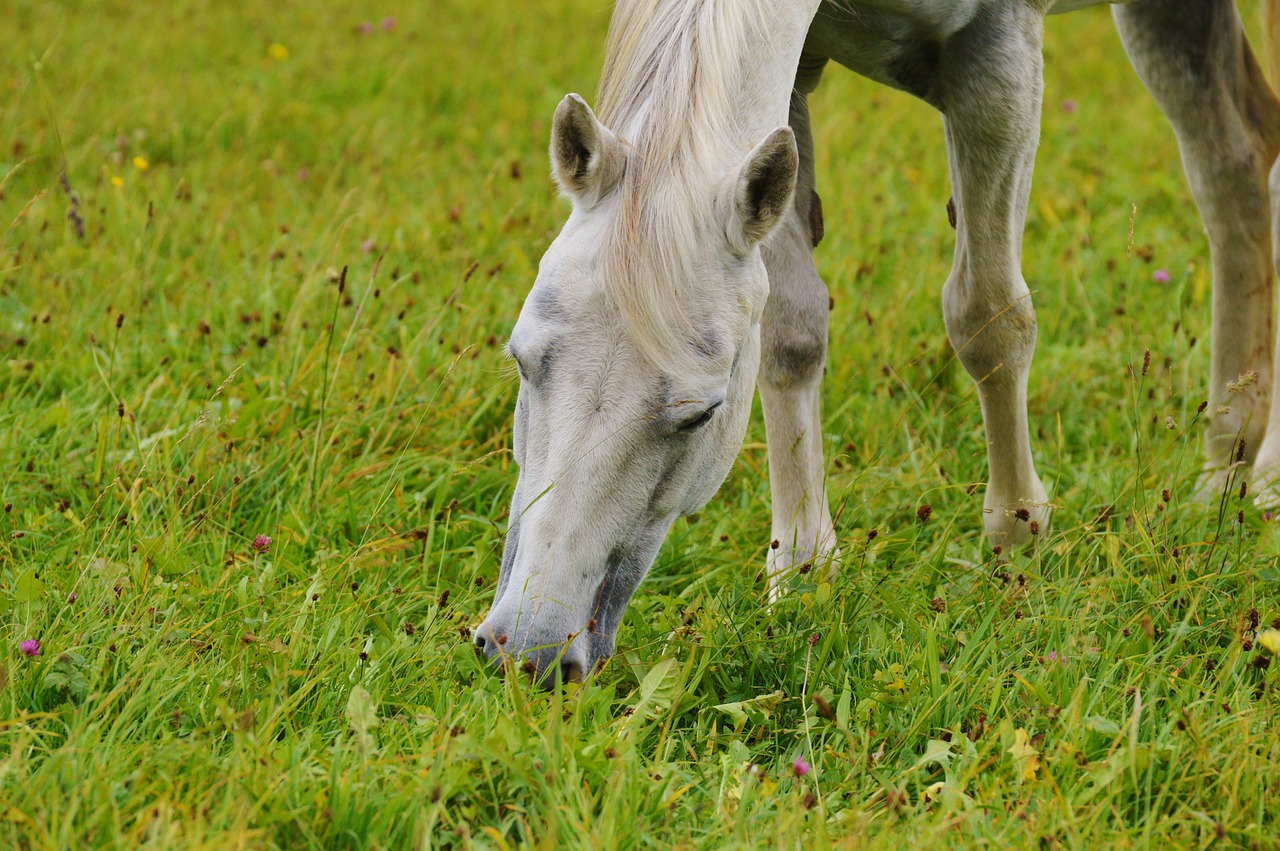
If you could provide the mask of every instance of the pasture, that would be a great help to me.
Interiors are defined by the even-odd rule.
[[[515,469],[510,452],[515,371],[501,351],[544,249],[568,213],[546,173],[550,115],[566,91],[594,99],[609,12],[606,2],[481,3],[445,0],[377,8],[329,2],[18,3],[0,22],[0,565],[0,845],[17,848],[791,847],[945,845],[1276,848],[1280,827],[1280,664],[1257,638],[1280,614],[1280,536],[1236,476],[1218,493],[1199,497],[1210,302],[1207,248],[1166,123],[1129,68],[1105,10],[1048,20],[1044,122],[1023,263],[1039,312],[1039,342],[1028,395],[1036,459],[1056,510],[1035,548],[998,560],[981,529],[984,444],[976,392],[947,344],[938,295],[952,260],[942,123],[928,107],[832,67],[812,101],[826,229],[817,262],[833,293],[824,412],[830,493],[843,561],[836,580],[806,574],[772,610],[764,605],[769,522],[763,426],[757,411],[738,463],[713,503],[676,525],[624,618],[615,658],[587,684],[548,694],[489,669],[468,638],[492,600]]]

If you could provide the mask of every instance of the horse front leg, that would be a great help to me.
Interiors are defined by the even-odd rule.
[[[826,570],[835,550],[836,538],[824,483],[825,466],[822,439],[820,392],[826,357],[829,305],[828,291],[813,262],[812,251],[821,235],[821,212],[814,189],[813,147],[805,95],[816,85],[821,69],[820,63],[806,75],[803,66],[792,101],[790,123],[795,133],[801,160],[793,209],[763,251],[770,282],[770,291],[762,319],[762,348],[758,384],[766,424],[772,508],[772,536],[767,558],[770,600],[777,599],[784,574],[806,563]]]
[[[984,503],[984,524],[992,545],[1003,547],[1026,542],[1047,523],[1050,505],[1032,459],[1027,414],[1027,381],[1038,328],[1030,293],[1021,271],[1021,246],[1038,136],[1042,91],[1042,17],[1021,4],[994,6],[946,43],[941,52],[936,99],[944,115],[956,213],[957,242],[953,268],[943,289],[944,318],[952,347],[977,387],[986,433],[989,476]]]

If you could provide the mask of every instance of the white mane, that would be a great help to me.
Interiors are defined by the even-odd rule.
[[[707,373],[711,366],[695,349],[699,331],[705,328],[714,294],[708,286],[717,270],[702,268],[709,253],[698,248],[724,236],[714,232],[713,190],[756,142],[739,122],[752,51],[769,37],[763,30],[767,7],[764,0],[619,0],[612,19],[598,101],[600,119],[632,149],[618,192],[618,210],[603,251],[606,288],[641,350],[660,367],[689,376]]]

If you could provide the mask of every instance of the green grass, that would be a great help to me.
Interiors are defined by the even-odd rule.
[[[760,576],[769,529],[763,428],[757,415],[735,472],[700,517],[678,523],[626,617],[616,659],[587,686],[548,696],[492,674],[465,638],[491,601],[514,469],[509,450],[514,383],[500,347],[565,208],[546,176],[548,118],[565,91],[594,92],[609,8],[586,0],[517,4],[440,0],[385,10],[329,2],[17,3],[0,21],[0,504],[0,845],[21,848],[288,848],[990,845],[1278,847],[1280,792],[1277,674],[1249,644],[1251,608],[1267,623],[1280,615],[1276,530],[1233,485],[1219,499],[1196,500],[1208,342],[1208,251],[1165,123],[1128,68],[1104,12],[1050,20],[1045,121],[1024,264],[1040,309],[1040,342],[1029,398],[1038,463],[1058,508],[1039,548],[998,565],[980,534],[984,447],[976,393],[946,346],[939,292],[951,260],[941,122],[927,107],[834,69],[813,101],[828,232],[817,258],[835,297],[825,411],[831,486],[845,563],[835,583],[803,585],[770,612]]]

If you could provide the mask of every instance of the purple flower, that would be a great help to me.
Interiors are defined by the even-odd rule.
[[[1161,284],[1167,284],[1171,278],[1170,272],[1167,269],[1162,268],[1154,270],[1152,278],[1155,282]]]
[[[299,169],[297,173],[297,180],[300,182],[304,182],[308,180],[309,176],[309,170],[304,166]]]
[[[373,251],[377,244],[371,239],[365,239],[361,244],[361,250],[365,253],[369,253]]]
[[[373,32],[374,27],[372,23],[367,21],[363,22],[359,25],[359,31],[363,34],[368,34]]]
[[[40,641],[33,639],[29,639],[21,642],[20,649],[23,654],[29,657],[34,657],[41,654],[41,650]]]
[[[70,604],[74,603],[77,599],[77,594],[74,592],[70,592],[67,599],[67,603]]]
[[[272,542],[271,538],[262,534],[256,536],[251,545],[252,549],[258,552],[266,552],[270,547]]]
[[[1063,101],[1062,106],[1063,111],[1067,113],[1074,113],[1077,109],[1077,103],[1072,99],[1067,99]]]
[[[802,777],[808,774],[811,770],[811,766],[802,756],[795,759],[792,766],[793,772],[796,777]]]
[[[382,20],[381,25],[383,30],[389,32],[395,27],[396,23],[395,18],[387,16]]]

